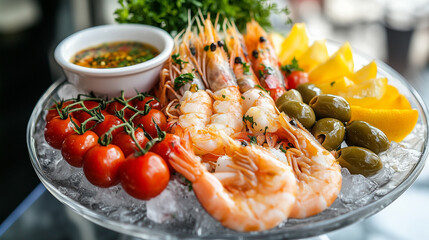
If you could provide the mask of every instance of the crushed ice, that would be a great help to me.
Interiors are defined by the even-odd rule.
[[[158,196],[148,201],[134,199],[124,192],[120,186],[103,189],[91,185],[85,178],[81,169],[72,167],[62,160],[60,151],[52,149],[46,142],[43,136],[44,122],[43,117],[39,117],[34,135],[37,154],[41,168],[54,186],[63,194],[91,210],[106,216],[111,219],[125,223],[129,223],[156,229],[162,231],[171,231],[196,234],[202,236],[217,233],[234,233],[230,230],[222,227],[219,222],[213,219],[201,206],[187,183],[179,176],[173,176],[167,188]],[[388,193],[400,183],[419,160],[423,146],[425,133],[422,126],[418,124],[410,135],[400,144],[393,142],[388,150],[380,154],[383,164],[383,169],[374,176],[367,178],[361,175],[353,175],[346,169],[342,169],[343,180],[341,192],[332,206],[320,214],[306,219],[292,219],[278,227],[286,227],[292,224],[300,224],[334,217],[370,203]],[[74,97],[78,94],[77,90],[66,83],[58,93],[58,99]]]

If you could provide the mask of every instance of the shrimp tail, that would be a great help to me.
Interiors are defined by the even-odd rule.
[[[185,133],[185,137],[181,137],[180,144],[175,144],[169,157],[169,162],[174,169],[181,174],[187,179],[193,183],[197,180],[198,176],[202,175],[204,171],[203,167],[200,163],[199,157],[194,154],[191,144],[188,144],[191,142],[190,138],[189,133]]]

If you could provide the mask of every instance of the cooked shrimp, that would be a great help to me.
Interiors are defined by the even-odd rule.
[[[197,22],[200,33],[199,34],[200,40],[204,46],[205,58],[205,62],[203,67],[202,65],[203,74],[204,78],[207,79],[208,84],[210,89],[214,92],[227,87],[232,86],[237,86],[237,82],[232,70],[228,62],[228,58],[226,53],[223,48],[223,43],[219,37],[216,30],[213,25],[210,19],[210,15],[204,20],[202,16],[200,21],[197,17]]]
[[[206,130],[213,132],[223,131],[229,135],[243,130],[242,113],[243,115],[241,95],[238,88],[237,83],[231,69],[228,64],[227,57],[216,31],[209,18],[202,20],[205,24],[201,25],[198,20],[200,31],[200,41],[206,46],[210,46],[205,55],[206,63],[202,68],[206,70],[207,81],[210,88],[215,93],[211,94],[214,100],[213,107],[213,114],[210,118],[210,123],[206,125]],[[210,153],[217,153],[222,154],[224,150],[220,141],[216,140],[214,136],[209,137],[210,132],[200,129],[196,132],[191,132],[192,141],[197,142],[193,139],[202,139],[206,143],[210,143],[205,148],[201,142],[198,142],[197,153],[201,154]],[[197,136],[194,134],[201,134],[201,136]]]
[[[277,56],[273,47],[266,33],[258,23],[254,20],[253,20],[247,24],[246,34],[244,36],[245,43],[249,52],[251,56],[250,58],[252,63],[253,70],[259,76],[259,81],[263,87],[269,91],[272,98],[276,101],[285,91],[285,83],[284,78],[279,68],[279,62]]]
[[[236,77],[239,88],[241,93],[245,92],[259,84],[259,82],[253,71],[253,69],[249,66],[251,65],[246,48],[243,37],[239,32],[233,22],[228,24],[225,36],[225,43],[227,47],[230,58],[230,65]]]
[[[184,33],[179,33],[175,38],[175,46],[170,57],[166,62],[163,67],[160,74],[160,81],[156,90],[156,94],[164,106],[171,100],[180,99],[186,91],[190,90],[194,92],[200,89],[206,89],[206,85],[201,77],[202,72],[198,65],[199,57],[196,52],[196,45],[199,45],[198,39],[191,30],[191,22]]]
[[[298,123],[294,122],[282,112],[280,118],[280,122],[288,141],[292,143],[295,148],[290,148],[286,150],[286,154],[289,164],[293,168],[297,181],[297,190],[296,203],[290,215],[293,218],[305,218],[320,213],[331,205],[337,197],[341,189],[342,179],[340,166],[332,154],[322,147],[318,141],[303,127]]]
[[[207,212],[224,226],[237,231],[258,231],[270,229],[287,219],[295,201],[296,187],[296,181],[290,167],[280,162],[268,151],[256,145],[244,146],[222,133],[220,137],[225,143],[227,155],[231,158],[231,166],[224,172],[209,173],[190,149],[186,147],[186,143],[174,145],[169,161],[174,169],[192,182],[193,190],[200,203]]]

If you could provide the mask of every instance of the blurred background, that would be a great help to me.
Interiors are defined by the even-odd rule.
[[[59,42],[72,33],[91,26],[114,23],[114,10],[119,6],[116,0],[0,0],[0,150],[1,156],[0,177],[1,201],[0,208],[0,224],[5,220],[39,183],[38,179],[30,163],[25,140],[26,126],[32,110],[38,99],[51,84],[62,76],[62,72],[53,58],[54,49]],[[289,1],[274,1],[281,6],[288,6],[291,12],[290,16],[294,22],[305,22],[312,37],[331,39],[341,42],[349,41],[352,47],[372,57],[383,60],[403,75],[420,92],[427,103],[429,102],[429,0],[291,0]],[[410,202],[429,198],[428,172],[427,167],[413,187],[415,192],[407,193],[407,197],[414,197]],[[272,16],[275,30],[286,33],[291,26],[285,24],[286,16]],[[61,207],[60,203],[50,197],[48,193],[44,193],[47,203]],[[50,239],[72,239],[68,235],[54,236]],[[373,239],[405,239],[394,235],[389,238],[370,238]],[[397,202],[408,199],[403,196]],[[359,235],[355,239],[366,239]],[[374,217],[382,215],[384,211]],[[416,193],[422,189],[422,193]],[[33,214],[44,214],[37,212]]]

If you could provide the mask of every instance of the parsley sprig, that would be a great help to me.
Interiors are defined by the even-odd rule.
[[[295,57],[292,60],[291,64],[287,64],[281,67],[281,70],[286,72],[287,74],[288,75],[292,73],[294,71],[304,71],[301,67],[300,69],[298,62]]]
[[[177,91],[183,86],[188,83],[194,81],[192,80],[196,77],[192,74],[194,73],[185,73],[180,75],[174,79],[174,89]]]

